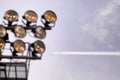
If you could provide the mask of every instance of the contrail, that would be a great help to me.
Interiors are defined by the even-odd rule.
[[[106,52],[100,52],[102,51],[94,52],[95,51],[91,52],[75,52],[65,51],[63,52],[54,52],[54,54],[65,55],[104,55],[108,56],[106,55],[113,56],[120,56],[120,52],[115,52],[111,51],[110,53],[110,51]]]

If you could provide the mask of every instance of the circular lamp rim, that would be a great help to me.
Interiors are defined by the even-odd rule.
[[[4,45],[3,45],[1,49],[0,47],[0,50],[4,49],[6,43],[5,42],[2,38],[0,38],[0,42],[2,40]]]
[[[26,32],[25,27],[24,27],[21,25],[16,25],[14,28],[14,32],[15,36],[19,38],[24,38],[26,36]],[[18,37],[16,34],[16,30],[15,29],[18,27],[23,28],[25,32],[25,35],[22,37]]]
[[[50,23],[55,23],[57,20],[57,15],[55,14],[56,13],[51,10],[49,10],[45,11],[45,13],[43,14],[44,20],[45,18],[45,14],[49,12],[51,12],[55,17],[55,22],[49,22]],[[47,20],[46,21],[48,22]]]
[[[27,10],[24,14],[23,16],[25,20],[26,19],[28,22],[32,23],[33,22],[37,22],[38,18],[38,16],[36,12],[32,10]],[[28,20],[25,15],[26,14],[29,12],[31,12],[35,15],[36,19],[35,21],[28,21]]]
[[[1,37],[0,38],[2,38],[6,36],[7,32],[6,27],[2,25],[0,25],[0,27],[4,28],[5,32],[3,36]]]
[[[25,48],[25,43],[21,40],[15,40],[13,43],[13,47],[16,52],[21,53],[25,51],[26,47]],[[24,51],[17,51],[14,44],[16,43],[14,42],[16,42],[19,41],[23,43],[24,47]]]
[[[4,15],[4,18],[7,20],[11,22],[16,21],[18,21],[18,17],[19,17],[18,13],[14,10],[10,9],[12,10],[7,10]],[[15,16],[17,16],[17,19],[10,21],[12,20],[9,20],[9,17],[8,19],[6,15],[11,11],[15,13]]]
[[[38,26],[34,28],[35,33],[34,33],[36,38],[43,39],[45,38],[47,34],[46,33],[46,29],[45,31],[44,27],[40,26]],[[36,29],[39,28],[40,28],[44,31],[45,35],[43,38],[41,38],[37,36],[36,35]]]
[[[34,52],[35,50],[36,54],[38,53],[43,54],[44,53],[46,49],[45,45],[42,41],[38,40],[36,40],[33,44]],[[42,52],[37,52],[35,49],[35,43],[36,43],[39,42],[44,46],[41,48],[44,48],[44,51]]]

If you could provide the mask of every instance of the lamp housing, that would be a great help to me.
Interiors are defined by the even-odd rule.
[[[25,28],[21,25],[16,25],[14,29],[15,36],[19,38],[24,38],[26,36],[26,32]]]
[[[41,21],[45,26],[46,31],[47,30],[51,30],[51,27],[52,29],[55,25],[56,19],[57,21],[57,16],[56,15],[53,11],[49,10],[45,12],[41,17]]]
[[[5,12],[4,19],[5,19],[9,22],[18,21],[18,17],[19,17],[17,12],[14,10],[8,10]]]
[[[43,54],[45,51],[45,46],[43,42],[39,40],[35,41],[35,42],[31,44],[32,49],[33,47],[32,55],[33,57],[37,57],[37,54]]]
[[[31,10],[29,10],[25,12],[23,18],[29,22],[29,23],[36,22],[37,22],[38,17],[37,13]]]
[[[4,50],[5,45],[5,41],[1,38],[0,39],[0,52],[3,48]]]
[[[18,40],[14,41],[12,44],[11,42],[11,47],[13,47],[13,49],[14,49],[12,53],[14,55],[12,56],[17,56],[16,52],[17,53],[23,53],[25,50],[26,49],[25,44],[22,40]]]
[[[6,28],[2,25],[0,25],[0,38],[2,38],[6,36],[7,32]]]
[[[44,39],[46,36],[46,31],[45,30],[42,26],[38,26],[36,27],[31,31],[33,32],[35,37],[40,39]]]

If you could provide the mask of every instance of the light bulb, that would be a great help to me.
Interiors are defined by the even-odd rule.
[[[16,21],[18,21],[18,13],[16,11],[12,10],[9,10],[5,12],[4,18],[9,21],[11,22]]]
[[[46,22],[51,23],[55,23],[57,19],[57,18],[56,14],[52,11],[48,10],[50,11],[46,11],[43,15],[43,16],[46,21]]]
[[[25,51],[25,43],[21,40],[16,40],[13,44],[13,46],[16,52],[21,53]]]
[[[35,35],[37,38],[44,39],[46,36],[46,31],[42,28],[44,27],[39,26],[35,28]]]
[[[0,25],[0,38],[5,37],[6,33],[7,33],[6,28],[2,25]]]
[[[36,22],[38,18],[38,16],[34,11],[30,10],[29,10],[25,12],[24,17],[28,22]]]
[[[23,26],[19,25],[18,25],[14,28],[14,32],[16,36],[16,37],[20,38],[24,38],[26,35],[26,31]]]
[[[44,53],[45,51],[45,46],[43,42],[38,40],[33,43],[33,47],[36,53]]]
[[[0,38],[0,50],[4,48],[5,46],[5,41],[4,40]]]

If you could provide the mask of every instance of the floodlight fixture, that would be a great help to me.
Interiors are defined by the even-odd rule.
[[[37,54],[43,54],[45,51],[45,46],[43,42],[39,40],[36,41],[32,44],[31,45],[32,49],[33,47],[32,55],[33,57],[37,57]]]
[[[22,17],[22,21],[23,25],[21,24],[17,24],[16,22],[18,21],[19,17],[18,13],[15,11],[11,9],[6,11],[3,17],[3,21],[4,25],[0,24],[0,58],[1,62],[0,60],[1,67],[3,67],[5,68],[1,70],[4,72],[5,76],[1,77],[1,79],[6,80],[13,79],[27,80],[28,78],[29,69],[30,65],[30,60],[41,60],[42,58],[42,56],[46,49],[46,47],[45,45],[41,40],[45,38],[47,34],[46,32],[47,30],[51,30],[55,25],[57,18],[56,14],[53,11],[49,10],[44,13],[41,17],[41,19],[42,25],[37,25],[38,16],[37,13],[31,10],[27,10],[23,15]],[[25,72],[26,77],[22,77],[18,75],[18,72],[22,72],[20,71]],[[29,38],[24,43],[23,39],[25,37],[27,37]],[[31,42],[31,38],[28,37],[29,36],[37,39],[33,39],[32,44]],[[15,72],[15,76],[10,76],[8,75],[12,75],[11,72]],[[25,69],[23,70],[16,69],[19,68],[22,67]],[[6,60],[5,62],[2,60],[1,59],[5,59]],[[11,36],[11,31],[14,34],[12,35]],[[9,70],[6,69],[8,66]],[[14,70],[11,68],[15,67]],[[6,73],[11,73],[7,75]],[[12,40],[16,39],[15,40],[15,41]],[[10,51],[5,51],[8,50]],[[9,39],[10,38],[12,39]]]
[[[47,30],[51,30],[51,28],[55,26],[55,21],[56,23],[57,17],[56,15],[53,11],[49,10],[45,12],[41,17],[41,21],[45,26],[46,31]]]
[[[5,46],[5,42],[1,37],[0,40],[0,52]]]
[[[15,40],[17,41],[13,42],[13,46],[16,52],[21,53],[25,51],[25,43],[21,40]]]
[[[25,28],[21,25],[16,25],[14,29],[15,36],[19,38],[24,38],[26,36],[26,32]]]
[[[5,13],[4,18],[9,22],[18,21],[18,13],[16,11],[12,10],[7,10]]]
[[[6,28],[2,25],[0,25],[0,38],[1,38],[5,37],[7,33]]]
[[[44,18],[46,22],[51,23],[55,23],[57,19],[57,17],[55,13],[53,11],[49,10],[47,11],[43,14],[43,18]]]
[[[46,37],[46,33],[45,29],[41,26],[38,26],[36,27],[32,30],[34,34],[34,36],[40,39],[44,39]]]
[[[37,25],[38,16],[37,13],[32,10],[28,10],[24,13],[22,17],[22,21],[23,25],[15,23],[15,21],[18,21],[19,16],[17,12],[16,11],[11,9],[12,10],[7,10],[4,15],[4,22],[3,20],[4,25],[0,24],[0,54],[1,54],[3,49],[4,50],[8,47],[5,47],[5,43],[7,46],[9,43],[11,53],[13,56],[10,55],[11,56],[5,54],[5,57],[3,58],[13,58],[30,59],[34,59],[35,56],[35,59],[42,58],[38,56],[41,55],[45,52],[46,49],[44,43],[40,40],[45,39],[45,38],[47,34],[46,32],[47,30],[51,30],[55,25],[57,18],[56,14],[53,11],[49,10],[45,11],[41,17],[41,19],[42,25]],[[21,39],[25,37],[26,37],[26,36],[28,32],[29,36],[37,39],[38,40],[32,43],[28,41],[27,42],[23,42]],[[9,31],[13,32],[15,36],[15,38],[16,38],[18,39],[13,42],[10,40],[9,41],[9,36],[12,36],[9,33]],[[13,57],[18,55],[17,54],[21,53],[19,54],[24,53],[26,54],[16,57]],[[26,52],[28,53],[25,53],[25,52]],[[4,26],[5,25],[7,26]]]
[[[17,53],[23,53],[25,50],[26,49],[25,44],[22,40],[18,40],[14,41],[12,44],[11,42],[11,47],[13,47],[13,49],[14,49],[12,53],[14,55],[12,56],[17,56],[16,52]]]
[[[31,10],[29,10],[25,12],[23,16],[23,18],[27,21],[26,25],[27,23],[27,27],[28,27],[30,23],[37,22],[38,18],[38,17],[37,13]]]

